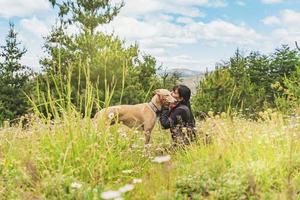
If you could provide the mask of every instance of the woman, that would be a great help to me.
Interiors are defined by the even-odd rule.
[[[170,105],[170,109],[164,109],[161,114],[160,119],[161,126],[165,129],[170,129],[173,141],[177,144],[188,144],[192,141],[196,139],[195,120],[191,110],[190,102],[191,90],[187,86],[183,85],[174,86],[172,91],[172,95],[178,102],[174,105]]]

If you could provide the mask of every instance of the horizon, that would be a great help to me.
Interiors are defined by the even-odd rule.
[[[183,68],[203,72],[213,70],[216,64],[228,59],[233,55],[236,49],[240,49],[246,54],[253,50],[266,54],[273,52],[284,43],[295,49],[294,41],[300,41],[300,28],[298,24],[300,17],[300,1],[294,0],[210,0],[177,0],[173,1],[145,0],[136,1],[130,0],[125,0],[125,5],[119,14],[111,23],[102,26],[97,29],[108,34],[113,32],[120,38],[125,40],[127,45],[138,43],[141,51],[157,58],[157,65],[162,65],[166,69]],[[40,71],[39,58],[45,56],[42,47],[44,41],[43,37],[49,34],[52,26],[57,18],[57,10],[52,8],[48,0],[14,0],[8,1],[0,0],[0,29],[1,37],[0,44],[3,45],[9,28],[9,21],[14,22],[16,30],[19,34],[19,39],[28,50],[21,63]],[[119,0],[114,0],[113,3],[119,3]],[[72,32],[77,31],[74,26]]]

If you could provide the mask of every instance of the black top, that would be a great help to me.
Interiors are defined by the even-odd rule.
[[[172,128],[178,125],[193,127],[195,126],[194,124],[194,120],[192,114],[190,110],[186,105],[179,103],[176,107],[171,109],[172,110],[162,110],[162,112],[160,118],[160,122],[163,128],[165,129]]]

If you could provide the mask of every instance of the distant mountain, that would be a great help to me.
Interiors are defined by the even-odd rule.
[[[181,84],[183,84],[187,86],[191,89],[192,94],[195,94],[196,93],[196,89],[199,84],[200,80],[205,76],[202,75],[197,75],[193,76],[190,76],[182,77],[180,85]]]
[[[178,73],[181,78],[181,84],[183,84],[189,87],[194,95],[195,91],[196,93],[196,87],[198,86],[199,82],[204,76],[205,73],[200,71],[192,70],[184,68],[176,68],[172,69],[162,70],[158,71],[158,75],[162,75],[165,73],[171,74],[174,73]]]
[[[204,73],[199,71],[187,69],[185,68],[175,68],[171,69],[167,69],[166,72],[170,74],[174,73],[178,73],[180,77],[198,76],[200,76],[204,75]],[[165,73],[165,70],[162,70],[158,71],[158,74],[161,75]]]

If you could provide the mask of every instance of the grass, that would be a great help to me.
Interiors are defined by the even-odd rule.
[[[237,117],[219,116],[213,116],[204,121],[198,123],[198,128],[210,137],[210,144],[198,143],[181,150],[173,151],[168,150],[171,143],[168,131],[162,131],[158,125],[152,135],[152,146],[148,149],[144,149],[144,138],[142,133],[129,129],[118,124],[107,128],[102,121],[95,126],[89,118],[82,119],[76,112],[71,113],[66,117],[51,123],[34,116],[29,127],[25,129],[19,126],[7,127],[0,130],[0,193],[1,199],[101,199],[101,194],[106,191],[115,190],[127,184],[131,184],[134,179],[142,179],[141,183],[134,184],[134,189],[122,194],[123,199],[300,199],[300,161],[299,118],[285,118],[279,114],[268,111],[261,114],[262,120],[256,122]],[[162,155],[171,155],[171,160],[160,164],[152,162],[153,158]]]
[[[300,150],[299,117],[286,117],[270,110],[260,114],[260,120],[256,121],[247,120],[242,117],[223,114],[215,116],[210,115],[205,121],[198,121],[199,141],[183,149],[171,150],[172,143],[169,131],[161,130],[158,124],[152,134],[152,145],[148,148],[144,148],[144,135],[140,132],[117,124],[113,126],[106,126],[104,121],[93,122],[89,117],[95,105],[109,105],[114,91],[114,86],[110,91],[106,85],[104,102],[98,102],[99,97],[89,80],[89,72],[84,72],[87,81],[84,95],[78,97],[79,113],[72,101],[71,70],[65,83],[51,76],[53,89],[47,81],[47,91],[42,93],[38,82],[36,88],[37,94],[35,98],[31,100],[35,114],[28,116],[24,119],[29,122],[29,126],[23,129],[22,124],[10,127],[6,124],[4,128],[0,128],[0,199],[108,199],[109,195],[120,196],[114,199],[159,199],[163,200],[176,199],[294,199],[300,199]],[[171,159],[167,162],[159,163],[152,162],[157,156],[171,155]]]

